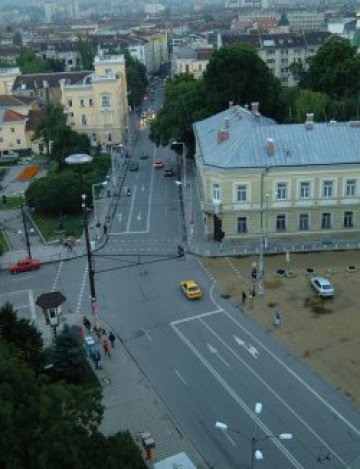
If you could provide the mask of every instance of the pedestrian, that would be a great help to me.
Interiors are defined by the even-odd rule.
[[[245,306],[246,301],[247,297],[246,293],[243,289],[242,294],[242,305]]]
[[[279,327],[281,323],[281,319],[280,312],[277,310],[274,317],[273,324],[275,328]]]
[[[102,345],[103,345],[104,354],[108,356],[110,359],[111,357],[111,352],[110,354],[109,344],[107,340],[106,339],[104,340]]]
[[[85,315],[83,318],[83,324],[86,330],[89,332],[91,331],[91,323]]]
[[[110,332],[108,337],[111,344],[112,349],[113,348],[115,347],[114,342],[115,344],[115,336],[112,331]]]
[[[101,357],[100,353],[98,349],[92,349],[90,353],[90,355],[93,361],[94,361],[95,367],[96,370],[100,369],[99,364],[100,360],[101,362]]]

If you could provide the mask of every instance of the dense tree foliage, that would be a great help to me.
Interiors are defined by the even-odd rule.
[[[76,48],[80,56],[81,60],[81,70],[94,70],[94,60],[96,53],[96,48],[88,35],[84,36],[86,37],[79,36],[76,43]]]
[[[325,93],[333,97],[348,97],[357,94],[360,86],[360,56],[358,55],[356,47],[351,45],[350,41],[334,35],[320,47],[316,55],[309,59],[307,70],[302,73],[300,84],[301,87]]]
[[[294,104],[295,118],[296,122],[304,122],[306,117],[306,113],[313,113],[315,121],[326,121],[328,116],[328,109],[330,102],[330,98],[327,94],[318,92],[314,92],[309,90],[299,90],[296,98]]]
[[[69,384],[61,380],[53,373],[50,377],[40,368],[34,369],[32,361],[24,352],[24,346],[18,338],[17,326],[24,334],[24,322],[13,316],[14,312],[11,305],[6,305],[0,309],[0,322],[2,333],[0,340],[0,467],[8,468],[47,469],[96,469],[103,467],[114,469],[121,467],[125,469],[146,469],[141,454],[128,432],[120,432],[110,437],[105,437],[98,430],[103,414],[103,407],[101,403],[101,386],[93,380],[85,384]],[[74,348],[70,343],[69,355]],[[11,340],[11,330],[14,335],[14,341]]]
[[[20,69],[22,73],[26,74],[27,73],[43,73],[50,72],[51,70],[50,66],[47,61],[40,58],[32,51],[24,47],[21,49],[19,54],[16,60],[17,65]]]
[[[127,88],[128,90],[128,101],[129,105],[133,108],[140,105],[142,101],[146,87],[148,82],[146,74],[146,67],[140,62],[132,57],[128,51],[124,50],[123,52],[125,57],[126,65]]]

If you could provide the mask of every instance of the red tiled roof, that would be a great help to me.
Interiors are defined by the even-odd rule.
[[[25,116],[9,109],[6,109],[4,113],[3,120],[3,122],[8,122],[21,121],[25,119],[27,117]]]

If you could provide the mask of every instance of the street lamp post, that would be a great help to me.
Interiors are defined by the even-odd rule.
[[[263,453],[258,447],[258,443],[262,441],[267,439],[290,440],[294,437],[291,433],[285,433],[266,435],[257,439],[255,435],[256,426],[255,425],[254,434],[251,439],[251,461],[250,468],[254,469],[255,465],[255,461],[264,459]],[[230,428],[227,424],[217,421],[215,424],[215,428],[222,431],[231,431],[240,435],[245,436],[240,432],[234,428]],[[255,413],[260,414],[262,410],[262,403],[256,403],[255,408]]]
[[[95,314],[97,310],[96,290],[95,289],[94,272],[92,258],[91,248],[89,236],[88,223],[87,213],[86,198],[86,194],[81,194],[82,202],[83,218],[85,241],[86,251],[88,268],[88,272],[89,284],[91,300],[91,306],[93,314]],[[69,156],[65,158],[65,162],[70,165],[79,165],[80,171],[80,186],[82,192],[83,190],[82,165],[90,163],[93,159],[90,155],[84,154],[75,154]]]

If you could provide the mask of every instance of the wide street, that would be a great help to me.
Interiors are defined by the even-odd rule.
[[[214,283],[194,256],[177,257],[177,244],[183,242],[183,217],[176,177],[164,177],[162,169],[153,169],[153,160],[161,159],[166,167],[177,168],[175,154],[167,149],[154,147],[147,137],[148,130],[144,128],[140,133],[131,159],[139,162],[139,171],[127,171],[124,187],[131,189],[131,197],[122,193],[109,232],[109,239],[104,247],[94,255],[96,288],[100,314],[121,338],[169,409],[178,424],[180,431],[187,435],[209,466],[223,469],[251,467],[251,450],[262,449],[264,460],[255,462],[255,468],[348,468],[360,456],[360,415],[358,411],[249,318],[227,301],[219,297]],[[18,291],[16,307],[31,311],[33,299],[38,293],[47,289],[59,289],[64,293],[73,312],[86,310],[89,300],[85,258],[44,266],[39,272],[11,277],[5,272],[1,274],[2,294]],[[188,278],[197,279],[203,291],[203,299],[195,301],[186,300],[179,288],[179,281]],[[215,421],[224,422],[231,428],[226,432],[215,428]],[[282,433],[292,433],[292,440],[281,440],[275,437]],[[263,404],[262,414],[255,414],[254,408],[257,401]],[[147,160],[138,159],[142,150],[150,153]]]

